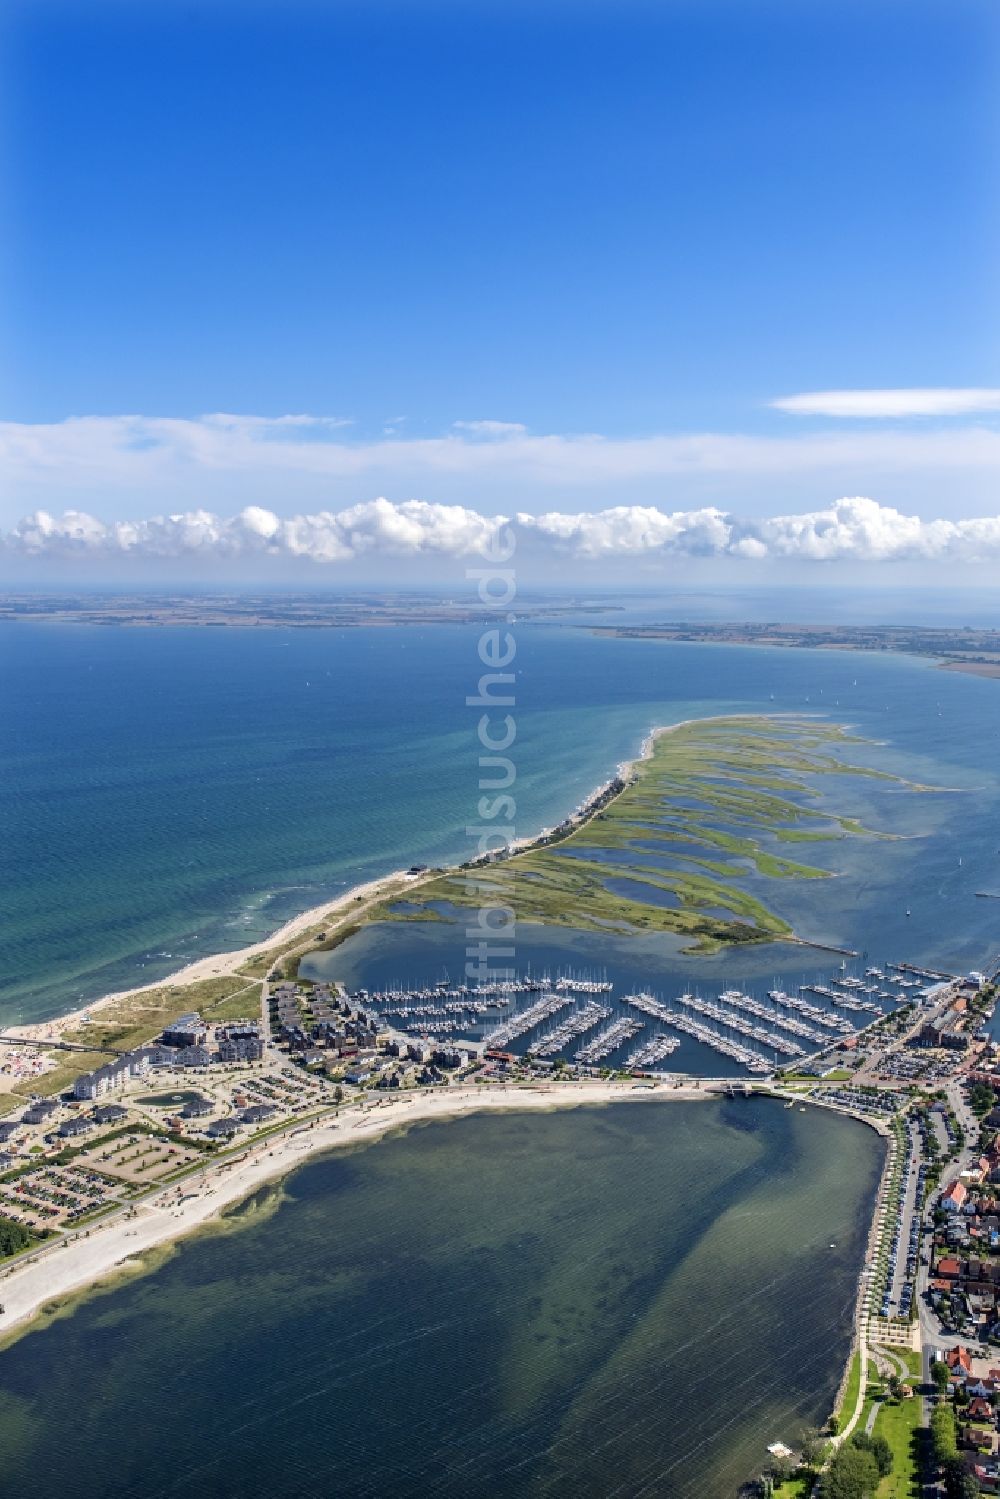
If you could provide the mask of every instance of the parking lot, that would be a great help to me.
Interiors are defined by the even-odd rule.
[[[0,1185],[0,1211],[30,1228],[58,1228],[70,1226],[93,1213],[118,1205],[123,1195],[121,1184],[109,1177],[78,1162],[67,1165],[41,1165],[17,1178]]]
[[[78,1157],[79,1164],[96,1168],[126,1183],[139,1186],[155,1181],[201,1158],[199,1153],[178,1143],[174,1143],[137,1132],[95,1146]]]

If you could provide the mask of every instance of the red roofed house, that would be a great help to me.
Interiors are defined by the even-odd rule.
[[[960,1272],[960,1263],[958,1259],[953,1257],[946,1257],[939,1260],[935,1268],[935,1274],[940,1277],[950,1278],[952,1279],[957,1278]]]
[[[967,1375],[971,1373],[972,1360],[968,1350],[957,1344],[953,1349],[946,1352],[945,1361],[952,1373],[960,1375]]]
[[[941,1205],[946,1211],[959,1212],[967,1199],[967,1190],[962,1183],[956,1181],[941,1198]]]
[[[991,1463],[988,1467],[984,1464],[976,1463],[971,1470],[979,1485],[982,1494],[996,1494],[1000,1489],[1000,1482],[996,1470],[996,1465]]]

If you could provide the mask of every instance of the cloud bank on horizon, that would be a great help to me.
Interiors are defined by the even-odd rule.
[[[670,512],[649,506],[621,505],[594,512],[486,515],[468,507],[412,500],[396,504],[382,497],[343,509],[282,518],[264,507],[250,506],[227,518],[204,509],[134,520],[105,522],[78,510],[57,516],[38,510],[0,538],[0,549],[15,557],[110,561],[115,559],[262,560],[279,558],[334,565],[362,558],[448,558],[472,562],[483,555],[500,528],[511,527],[519,550],[535,559],[599,562],[618,559],[733,558],[748,561],[781,560],[872,563],[916,560],[955,563],[986,563],[1000,561],[1000,515],[960,520],[924,520],[864,497],[844,497],[823,510],[761,518],[741,518],[714,507]]]
[[[513,525],[523,557],[597,562],[678,557],[811,562],[994,562],[1000,558],[1000,515],[989,513],[1000,469],[999,389],[917,389],[809,391],[772,400],[778,430],[750,433],[664,433],[635,437],[530,432],[522,423],[489,419],[456,421],[440,436],[400,436],[401,416],[376,437],[356,437],[343,417],[300,414],[265,417],[218,413],[200,417],[89,416],[48,423],[0,423],[0,474],[17,506],[0,525],[0,557],[70,562],[148,560],[348,562],[359,559],[474,558],[500,525]],[[845,472],[881,490],[881,502],[858,494],[825,504],[825,495],[845,494]],[[936,491],[951,514],[926,514],[942,502],[910,493],[933,472],[945,480]],[[368,493],[431,490],[432,499],[355,499],[362,484]],[[964,498],[957,479],[964,472],[985,487],[985,502]],[[815,499],[797,512],[793,503],[805,478]],[[792,504],[782,504],[781,484],[792,488]],[[681,505],[664,501],[684,486]],[[904,499],[884,492],[894,480]],[[853,423],[831,431],[830,418]],[[802,429],[800,417],[822,421]]]

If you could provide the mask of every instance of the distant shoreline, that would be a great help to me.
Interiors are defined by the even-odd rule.
[[[938,669],[989,678],[1000,678],[1000,662],[996,663],[965,661],[958,661],[946,659],[942,659],[937,662]]]
[[[9,592],[0,596],[0,624],[88,625],[92,627],[157,631],[176,629],[311,630],[437,626],[470,626],[496,622],[494,613],[444,600],[400,601],[389,593],[358,604],[347,596],[322,599],[308,593],[281,597],[179,596],[166,601],[158,596],[102,594],[61,598]],[[586,628],[595,635],[611,638],[836,651],[861,654],[889,654],[936,661],[940,669],[1000,680],[1000,629],[891,625],[838,625],[741,622],[679,621],[646,624],[592,623],[586,617],[623,613],[627,604],[543,599],[525,602],[518,615],[523,621],[565,628]]]
[[[9,590],[0,593],[0,624],[88,625],[93,627],[153,631],[176,629],[312,630],[441,625],[496,625],[497,611],[485,604],[463,604],[450,600],[376,593],[362,601],[319,593],[172,595],[167,600],[160,595],[97,593],[85,596],[16,593]],[[564,616],[622,613],[624,605],[544,598],[522,600],[517,617],[531,621],[559,620]]]
[[[754,646],[761,648],[838,652],[842,654],[890,655],[899,658],[934,661],[939,669],[1000,679],[1000,630],[972,630],[925,627],[885,626],[802,626],[798,625],[735,623],[666,623],[659,625],[590,625],[590,634],[606,638],[660,641],[687,645]]]

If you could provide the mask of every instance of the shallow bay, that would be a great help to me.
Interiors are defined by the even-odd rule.
[[[547,1496],[729,1495],[763,1457],[766,1443],[826,1417],[846,1352],[855,1288],[883,1146],[871,1130],[838,1117],[755,1099],[686,1104],[647,1100],[531,1116],[470,1117],[316,1161],[289,1178],[276,1211],[255,1214],[253,1202],[219,1229],[187,1242],[156,1273],[95,1297],[0,1355],[0,1485],[39,1494],[259,1496]]]

